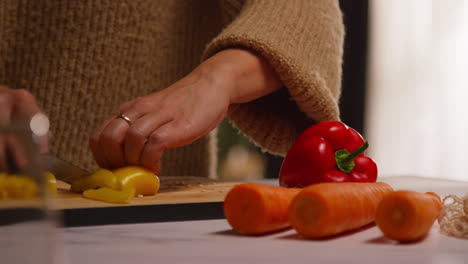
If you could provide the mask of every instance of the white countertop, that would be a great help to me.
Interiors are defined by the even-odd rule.
[[[241,236],[232,231],[226,220],[207,220],[205,221],[168,222],[157,223],[65,228],[61,234],[66,256],[71,264],[96,263],[110,263],[114,264],[127,263],[246,263],[373,263],[383,264],[388,263],[468,263],[468,240],[454,238],[441,234],[437,222],[426,239],[415,244],[398,244],[385,238],[374,225],[360,231],[326,240],[317,241],[305,240],[296,235],[294,231],[290,230],[266,236],[252,237]],[[418,191],[434,191],[443,197],[449,193],[460,195],[468,192],[468,182],[462,182],[412,177],[384,177],[379,180],[390,183],[395,189],[410,189]]]

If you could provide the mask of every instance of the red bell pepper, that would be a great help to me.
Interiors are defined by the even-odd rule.
[[[281,186],[290,187],[304,187],[315,183],[326,182],[375,182],[377,178],[377,165],[371,158],[364,156],[364,152],[367,148],[368,144],[358,132],[342,123],[337,121],[327,121],[311,126],[302,133],[287,154],[281,167],[279,180]]]

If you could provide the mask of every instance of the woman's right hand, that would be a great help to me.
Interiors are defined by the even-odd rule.
[[[36,114],[41,112],[41,111],[34,96],[29,91],[22,89],[13,89],[6,86],[0,85],[0,126],[2,125],[6,126],[17,120],[29,120]],[[18,147],[15,148],[15,141],[7,137],[2,133],[0,136],[0,171],[4,171],[8,170],[7,161],[8,155],[7,157],[8,151],[17,157],[18,155]],[[39,150],[42,154],[48,151],[48,142],[47,137],[41,137],[39,141]]]

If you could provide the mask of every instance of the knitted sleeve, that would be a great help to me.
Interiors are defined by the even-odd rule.
[[[342,53],[344,34],[341,12],[337,0],[249,0],[242,2],[234,1],[223,1],[225,15],[229,22],[222,32],[208,44],[204,54],[205,59],[224,49],[241,48],[250,50],[266,59],[274,69],[284,84],[284,89],[251,102],[231,106],[228,113],[231,123],[245,134],[265,151],[277,154],[284,155],[304,129],[316,122],[339,119],[338,100],[340,93]]]

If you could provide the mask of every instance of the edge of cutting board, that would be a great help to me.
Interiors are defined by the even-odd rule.
[[[223,202],[205,202],[203,203],[160,204],[156,205],[124,206],[103,207],[95,208],[63,209],[59,211],[59,217],[62,218],[63,227],[89,226],[98,225],[128,224],[157,222],[180,221],[199,220],[224,219],[223,206]]]
[[[140,223],[178,221],[220,219],[224,218],[223,207],[224,198],[228,191],[239,182],[224,182],[216,181],[205,178],[186,176],[181,176],[177,177],[161,177],[161,189],[155,196],[137,197],[125,204],[113,204],[86,199],[77,194],[68,192],[69,186],[63,183],[60,184],[59,197],[53,206],[55,208],[59,218],[64,227]]]

